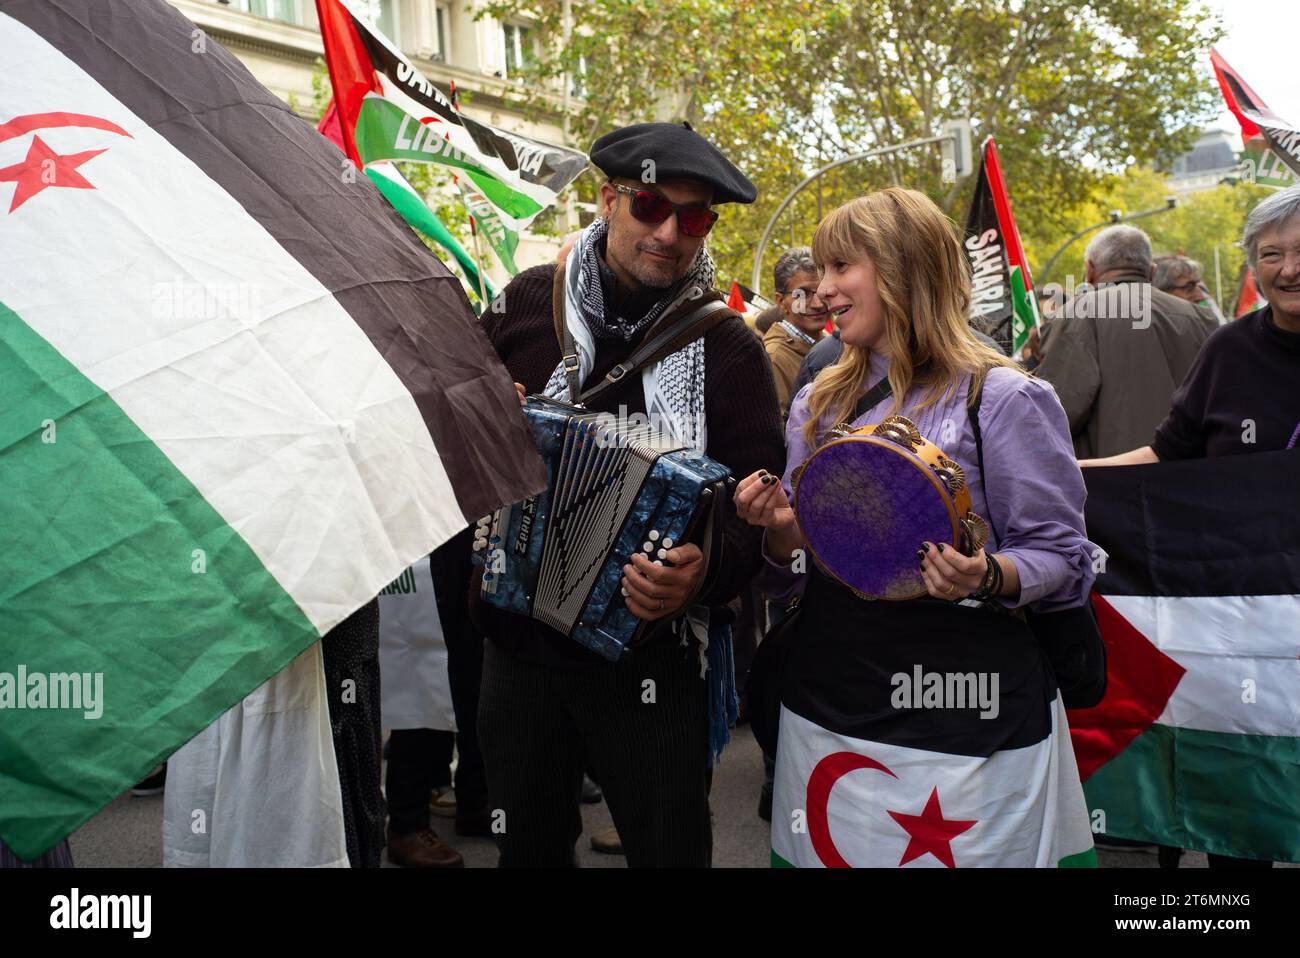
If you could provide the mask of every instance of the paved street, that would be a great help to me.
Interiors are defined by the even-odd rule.
[[[755,814],[762,777],[761,754],[747,726],[736,731],[732,746],[727,751],[713,781],[714,867],[768,867],[768,825]],[[160,867],[163,796],[136,798],[125,793],[75,833],[70,841],[75,862],[82,867]],[[583,806],[585,832],[577,847],[582,867],[623,867],[623,857],[598,854],[590,849],[589,836],[612,824],[605,803]],[[450,820],[433,818],[434,827],[444,839],[463,854],[469,867],[493,867],[496,861],[495,845],[488,839],[456,837]],[[1155,854],[1100,851],[1102,867],[1156,867]],[[1206,858],[1201,853],[1186,853],[1182,867],[1206,867]]]

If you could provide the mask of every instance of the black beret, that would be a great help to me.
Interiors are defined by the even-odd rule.
[[[654,182],[676,179],[692,179],[713,187],[713,204],[730,202],[751,203],[756,199],[756,188],[720,151],[688,126],[668,123],[643,123],[612,131],[596,140],[590,151],[590,161],[608,176],[642,180],[647,168],[645,160],[653,160]]]

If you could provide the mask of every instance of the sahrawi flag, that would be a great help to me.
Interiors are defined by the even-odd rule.
[[[1107,695],[1095,708],[1070,712],[1077,757],[1094,829],[1115,836],[1224,855],[1274,861],[1300,861],[1300,551],[1300,517],[1295,508],[1300,479],[1300,452],[1289,450],[1123,468],[1086,469],[1088,535],[1109,554],[1095,585],[1094,603],[1107,647],[1109,675]]]
[[[578,151],[546,144],[484,124],[459,114],[448,96],[431,82],[387,39],[357,14],[352,0],[317,0],[320,27],[335,100],[354,161],[363,166],[381,159],[437,163],[462,171],[497,211],[507,228],[520,231],[556,199],[557,194],[587,168],[587,157]]]
[[[1279,188],[1293,185],[1300,174],[1300,129],[1277,116],[1216,51],[1211,49],[1211,62],[1227,106],[1237,119],[1241,128],[1246,157],[1243,167],[1243,175],[1254,182]]]
[[[477,327],[460,286],[363,177],[341,177],[338,151],[254,80],[242,65],[163,0],[0,0],[0,391],[0,836],[22,858],[34,857],[63,837],[380,591],[407,567],[481,514],[541,489],[545,479],[508,378]]]
[[[966,226],[964,245],[972,271],[971,323],[996,341],[1009,355],[1018,355],[1028,339],[1030,330],[1039,324],[1038,310],[1028,265],[1020,239],[993,138],[989,137],[984,143],[980,168]]]
[[[799,683],[787,683],[781,712],[772,820],[772,864],[776,867],[1095,867],[1096,857],[1064,709],[1055,694],[1046,702],[1038,657],[998,653],[996,659],[953,644],[921,655],[906,646],[874,643],[871,665],[850,678],[832,669],[817,671],[811,662]],[[879,681],[866,688],[859,676],[877,676]]]

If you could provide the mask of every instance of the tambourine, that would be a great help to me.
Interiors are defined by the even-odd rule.
[[[865,599],[909,600],[927,594],[916,554],[922,542],[944,543],[972,556],[988,541],[988,526],[973,510],[963,468],[923,437],[912,421],[896,415],[855,431],[832,430],[832,439],[818,449],[793,473],[793,506],[796,519],[815,561],[826,573]]]

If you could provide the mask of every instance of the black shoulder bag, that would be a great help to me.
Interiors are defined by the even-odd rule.
[[[1107,662],[1105,649],[1090,600],[1079,607],[1048,613],[1023,610],[1027,623],[1053,667],[1064,706],[1071,709],[1088,708],[1097,705],[1104,697],[1107,685]],[[975,391],[970,410],[970,420],[975,441],[979,471],[984,490],[988,523],[995,543],[1001,542],[988,502],[988,478],[984,466],[979,410],[982,399],[982,390]]]
[[[776,752],[783,679],[787,670],[787,663],[793,644],[794,626],[798,620],[799,597],[795,597],[773,623],[758,646],[750,665],[745,684],[748,714],[755,738],[767,756],[774,757]],[[890,394],[890,383],[885,377],[859,399],[849,423],[860,417]]]

